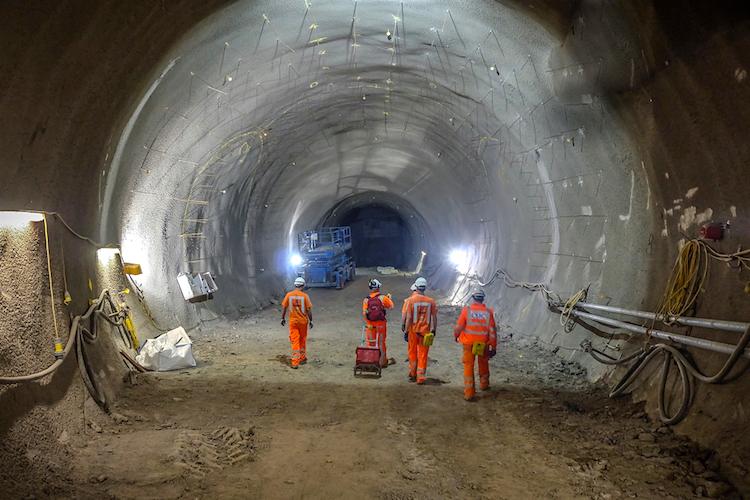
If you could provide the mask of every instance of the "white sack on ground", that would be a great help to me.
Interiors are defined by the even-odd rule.
[[[399,274],[399,271],[395,268],[391,266],[379,266],[376,268],[378,272],[379,273],[383,275],[392,275]]]
[[[145,368],[157,371],[167,371],[197,366],[192,353],[192,342],[185,331],[183,327],[180,326],[163,334],[156,338],[147,340],[136,357],[136,361]]]

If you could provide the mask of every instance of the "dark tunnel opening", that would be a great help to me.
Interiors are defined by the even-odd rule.
[[[415,239],[408,224],[398,212],[386,206],[378,204],[374,204],[352,208],[340,216],[339,224],[352,227],[352,253],[357,266],[362,267],[392,266],[398,269],[408,269],[415,265],[415,255],[419,252],[415,247]]]

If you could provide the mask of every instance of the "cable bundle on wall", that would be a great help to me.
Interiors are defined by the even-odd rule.
[[[104,290],[97,299],[93,300],[91,305],[83,315],[75,316],[71,322],[68,338],[62,351],[54,362],[44,370],[28,375],[8,377],[0,377],[0,385],[18,384],[38,380],[56,371],[65,361],[75,347],[80,374],[89,392],[98,405],[107,410],[107,400],[95,382],[95,375],[87,362],[85,344],[93,344],[98,337],[97,319],[101,318],[116,328],[123,340],[129,348],[133,349],[132,340],[124,325],[125,314],[118,309],[108,290]]]
[[[680,250],[667,283],[666,287],[656,312],[668,316],[682,316],[689,312],[695,305],[699,295],[702,291],[708,275],[708,263],[709,255],[705,248],[709,246],[698,240],[690,240],[684,244]]]
[[[610,393],[610,398],[625,394],[650,364],[660,356],[662,360],[659,381],[658,405],[660,418],[665,424],[672,425],[681,421],[688,413],[693,397],[695,380],[711,384],[718,384],[726,382],[730,373],[750,342],[750,327],[748,325],[721,369],[715,375],[706,375],[684,351],[664,343],[645,345],[629,355],[617,359],[593,347],[591,341],[585,339],[581,344],[582,351],[589,353],[596,361],[610,365],[623,365],[631,363],[624,376],[615,384]],[[720,260],[733,268],[750,268],[750,250],[742,250],[729,254],[719,252],[702,240],[692,239],[681,247],[656,312],[651,315],[651,329],[640,328],[647,336],[648,342],[657,319],[668,325],[676,324],[681,317],[694,310],[707,282],[710,259]],[[585,305],[587,289],[582,289],[564,301],[543,283],[526,283],[513,280],[505,270],[499,268],[484,285],[490,284],[501,276],[505,285],[511,288],[522,288],[543,293],[551,308],[560,311],[560,324],[569,332],[575,323],[576,309]],[[667,385],[673,364],[676,368],[681,385],[681,399],[677,409],[671,412],[667,400]]]
[[[662,314],[666,317],[684,316],[695,308],[700,293],[704,291],[708,276],[709,266],[709,259],[717,260],[725,263],[729,266],[737,269],[744,268],[750,270],[750,249],[742,250],[729,254],[717,251],[704,241],[699,239],[691,239],[681,247],[666,286],[665,290],[657,308],[657,313]],[[672,324],[667,319],[666,324]]]

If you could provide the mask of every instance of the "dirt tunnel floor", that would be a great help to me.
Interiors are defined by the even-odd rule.
[[[397,361],[378,380],[353,378],[353,352],[361,333],[358,313],[367,280],[360,278],[344,291],[312,290],[316,321],[308,343],[309,363],[294,372],[283,363],[289,351],[286,329],[279,325],[279,310],[266,310],[251,318],[235,322],[215,322],[193,334],[196,369],[138,376],[138,383],[128,389],[110,417],[90,422],[88,444],[77,451],[78,465],[69,483],[58,492],[86,498],[455,498],[690,498],[697,495],[734,495],[717,474],[718,462],[712,454],[649,422],[640,408],[623,401],[613,401],[585,382],[580,369],[531,345],[505,342],[492,362],[492,389],[474,404],[462,401],[460,351],[450,332],[458,310],[444,307],[428,370],[432,383],[421,387],[407,382],[406,346],[398,329],[398,314],[392,314],[388,354]],[[383,280],[400,305],[411,279],[387,278]]]

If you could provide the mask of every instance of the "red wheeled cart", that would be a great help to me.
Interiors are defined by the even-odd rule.
[[[381,351],[379,347],[379,336],[376,336],[374,346],[370,345],[365,336],[365,331],[363,326],[362,343],[356,348],[355,357],[354,376],[361,376],[366,373],[375,375],[377,377],[381,377],[381,368],[380,363]]]

